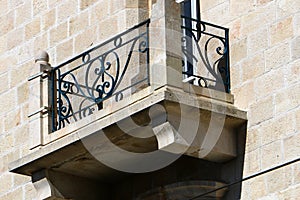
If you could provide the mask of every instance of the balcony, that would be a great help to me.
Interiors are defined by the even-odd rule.
[[[241,162],[244,146],[246,122],[246,113],[234,107],[233,96],[230,92],[229,49],[228,30],[212,24],[180,16],[175,10],[179,10],[179,5],[173,1],[165,0],[163,7],[173,6],[174,10],[157,8],[166,12],[162,16],[149,19],[131,28],[55,67],[50,66],[48,56],[44,51],[36,60],[36,67],[41,71],[29,78],[32,90],[37,94],[32,97],[32,114],[30,114],[30,128],[33,136],[31,153],[10,164],[11,171],[30,176],[37,190],[40,199],[97,199],[101,198],[108,199],[157,199],[162,193],[171,195],[170,199],[180,199],[189,194],[190,198],[223,187],[218,193],[209,194],[205,197],[221,198],[226,192],[223,185],[241,175]],[[168,177],[161,181],[161,174]],[[187,188],[192,188],[190,193],[185,192]]]
[[[224,92],[230,93],[230,69],[229,46],[229,30],[226,28],[202,21],[183,16],[181,16],[183,23],[182,27],[183,33],[182,41],[183,65],[184,66],[183,73],[189,82],[201,87],[210,88]]]
[[[124,96],[132,95],[140,90],[149,86],[149,50],[148,46],[149,42],[149,26],[150,20],[147,20],[99,45],[56,67],[52,68],[49,74],[52,87],[51,93],[52,129],[53,132],[63,128],[69,124],[76,122],[104,108],[111,107],[112,101],[118,102],[123,100]]]

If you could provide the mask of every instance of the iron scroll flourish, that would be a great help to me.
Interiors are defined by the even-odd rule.
[[[102,109],[105,101],[115,96],[115,101],[121,101],[124,97],[124,93],[127,93],[137,87],[142,85],[149,84],[149,78],[148,74],[149,68],[149,50],[148,46],[149,42],[149,26],[150,20],[147,20],[134,27],[87,51],[60,65],[54,68],[55,83],[53,85],[53,96],[56,107],[56,116],[54,116],[53,131],[58,130],[75,121],[77,121]],[[143,72],[138,80],[128,82],[129,77],[127,75],[129,70],[135,70]],[[141,62],[145,62],[135,66],[133,62]],[[137,68],[139,66],[145,70]]]
[[[194,77],[195,79],[194,84],[203,87],[211,88],[229,93],[230,93],[230,73],[229,50],[229,29],[209,23],[202,21],[183,16],[182,17],[183,23],[182,28],[183,32],[182,41],[182,52],[184,57],[183,62],[183,66],[185,67],[189,65],[193,66],[193,71],[189,70],[183,70],[183,74],[188,77]],[[186,24],[191,24],[191,27],[186,26]]]

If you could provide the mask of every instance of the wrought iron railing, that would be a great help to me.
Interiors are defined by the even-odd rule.
[[[132,28],[85,52],[62,64],[54,68],[51,73],[52,85],[52,132],[60,129],[73,122],[77,121],[102,109],[106,106],[111,106],[112,101],[121,101],[127,95],[129,95],[149,85],[149,26],[150,20],[147,20]]]
[[[184,56],[183,61],[183,75],[192,83],[202,87],[211,88],[229,93],[230,93],[230,72],[229,49],[229,29],[209,23],[183,16],[182,17],[183,24],[182,27],[183,32],[182,43],[182,52]]]

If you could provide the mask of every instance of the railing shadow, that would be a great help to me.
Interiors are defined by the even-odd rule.
[[[229,93],[230,93],[230,73],[229,50],[229,29],[209,23],[183,16],[181,16],[182,18],[183,25],[181,26],[183,31],[182,41],[183,65],[183,75],[190,80],[189,82],[202,87],[211,88]]]

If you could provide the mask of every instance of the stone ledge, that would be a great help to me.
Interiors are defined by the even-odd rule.
[[[206,97],[221,101],[233,104],[234,102],[234,96],[231,94],[230,94],[212,89],[200,87],[201,86],[196,86],[190,83],[183,83],[183,90],[191,94],[197,94],[197,95]]]
[[[245,124],[247,119],[246,112],[239,110],[230,104],[218,101],[201,96],[188,94],[179,89],[168,87],[163,87],[149,95],[111,114],[99,119],[95,119],[86,124],[70,129],[62,129],[61,132],[68,130],[65,136],[50,143],[14,162],[10,163],[9,167],[10,171],[23,174],[30,175],[35,172],[48,167],[59,166],[63,163],[81,158],[92,160],[91,156],[80,140],[88,137],[100,130],[107,128],[124,119],[136,115],[134,118],[139,119],[141,124],[145,124],[149,123],[148,116],[144,113],[153,105],[158,103],[166,108],[170,114],[175,116],[175,121],[171,121],[172,126],[178,128],[176,124],[176,118],[178,118],[178,109],[183,106],[187,108],[186,113],[193,118],[193,112],[197,112],[198,108],[202,113],[203,119],[203,123],[208,126],[207,121],[211,119],[210,113],[215,113],[217,118],[225,116],[225,120],[224,131],[229,133],[231,129],[233,132],[223,138],[223,142],[216,141],[217,148],[208,149],[212,154],[201,157],[201,149],[190,148],[187,152],[188,155],[213,161],[218,161],[222,162],[235,157],[235,143],[233,147],[226,147],[232,142],[227,137],[234,137],[237,133],[235,130]],[[140,151],[151,151],[157,149],[157,145],[153,139],[143,141]],[[131,144],[138,142],[134,139],[128,137],[128,144],[125,144],[121,147],[126,149]],[[166,143],[160,141],[163,145],[162,151],[167,146],[174,143]],[[200,145],[198,142],[204,138],[201,134],[194,145]],[[95,166],[99,167],[99,161],[90,161],[94,162]],[[110,171],[106,167],[100,166],[105,171]],[[223,148],[226,148],[225,154],[222,155]],[[172,152],[175,149],[170,148]],[[120,138],[122,139],[122,133]]]

